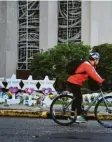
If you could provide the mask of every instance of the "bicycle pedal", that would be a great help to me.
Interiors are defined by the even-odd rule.
[[[78,122],[73,122],[76,124],[81,124]]]
[[[87,123],[87,121],[83,121],[85,122],[74,122],[78,124],[84,123]]]

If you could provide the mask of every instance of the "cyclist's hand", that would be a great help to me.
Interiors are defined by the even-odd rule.
[[[100,84],[101,89],[104,91],[109,90],[110,89],[110,85],[108,81],[106,80],[104,80],[102,84]]]
[[[103,84],[102,82],[102,87],[103,91],[106,91],[111,89],[112,87],[111,81],[106,79],[107,80],[104,80]]]
[[[105,80],[100,84],[99,84],[102,89],[102,86],[105,86],[105,82],[106,84]]]

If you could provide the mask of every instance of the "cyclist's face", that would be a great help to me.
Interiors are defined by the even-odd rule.
[[[98,65],[99,61],[99,59],[96,59],[94,62],[95,66]]]

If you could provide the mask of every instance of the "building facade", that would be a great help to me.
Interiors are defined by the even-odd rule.
[[[85,45],[86,43],[92,46],[104,43],[112,43],[112,3],[111,1],[75,1],[70,1],[0,1],[0,77],[10,77],[14,73],[16,73],[16,70],[21,71],[29,70],[30,65],[34,54],[43,50],[46,50],[53,47],[58,44],[68,43],[72,41],[77,42],[83,41]]]

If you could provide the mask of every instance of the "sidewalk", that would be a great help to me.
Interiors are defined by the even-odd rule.
[[[31,106],[21,105],[23,104],[19,105],[8,105],[0,104],[0,116],[11,116],[26,117],[30,117],[34,118],[32,117],[37,118],[47,118],[48,110],[41,107],[35,106]]]
[[[49,108],[46,108],[37,106],[33,106],[19,105],[9,105],[11,106],[0,104],[0,116],[9,116],[18,117],[22,117],[37,118],[44,118],[49,119],[51,118],[49,112]],[[95,118],[93,111],[94,113],[94,108],[93,106],[87,116],[87,119],[92,120],[96,119]],[[109,115],[108,114],[108,119],[111,119],[112,121],[112,114],[111,116]],[[101,116],[103,120],[104,118],[105,120],[105,116]]]

